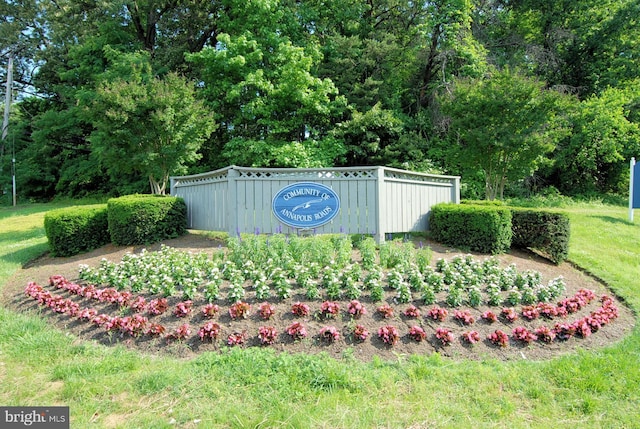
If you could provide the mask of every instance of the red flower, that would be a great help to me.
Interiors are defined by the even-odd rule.
[[[287,328],[287,332],[294,340],[306,338],[307,334],[306,327],[305,329],[304,325],[299,322],[295,322]]]
[[[480,336],[478,332],[476,331],[467,331],[462,334],[462,338],[468,343],[473,344],[480,341]]]
[[[275,327],[269,326],[261,326],[259,329],[258,337],[262,345],[270,345],[275,343],[277,336],[277,332]]]
[[[426,337],[426,333],[425,332],[421,327],[416,325],[417,326],[412,326],[409,331],[409,337],[418,342],[419,342],[423,341]]]
[[[393,317],[393,308],[391,307],[387,304],[383,304],[382,306],[378,307],[376,311],[380,314],[385,318],[388,319]]]
[[[292,305],[292,310],[291,308],[292,314],[293,314],[299,317],[304,317],[309,315],[310,313],[310,309],[308,305],[300,302],[297,302]]]
[[[338,340],[339,338],[339,333],[335,327],[331,326],[324,326],[320,331],[320,338],[326,341],[332,342]]]
[[[378,333],[379,338],[386,344],[392,346],[396,344],[399,338],[397,329],[394,326],[388,325],[379,328]]]
[[[454,341],[454,337],[453,335],[448,329],[444,328],[438,328],[437,327],[435,336],[441,342],[443,346],[449,345],[450,343]]]

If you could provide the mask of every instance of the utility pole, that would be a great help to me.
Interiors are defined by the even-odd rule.
[[[13,73],[13,55],[10,51],[9,54],[7,69],[7,75],[4,114],[0,147],[0,161],[3,159],[4,152],[6,144],[8,132],[10,109],[12,101]],[[15,177],[14,175],[13,184],[13,205],[16,206],[15,191]],[[12,171],[15,172],[15,156],[12,152]],[[3,168],[1,161],[0,164],[0,174]]]

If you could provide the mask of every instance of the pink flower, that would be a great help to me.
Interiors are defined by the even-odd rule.
[[[384,317],[384,318],[389,319],[387,318],[392,318],[394,312],[392,307],[391,307],[387,304],[383,304],[382,306],[378,307],[376,311]]]
[[[191,313],[192,307],[192,301],[190,300],[186,300],[188,301],[183,301],[177,304],[177,305],[174,311],[174,315],[177,317],[185,317]]]
[[[509,339],[507,334],[500,330],[496,330],[496,331],[488,336],[488,339],[494,344],[501,347],[505,347],[508,345]]]
[[[436,321],[440,321],[441,322],[445,320],[448,314],[448,312],[446,308],[442,308],[437,306],[435,306],[428,311],[427,316],[428,317]]]
[[[289,326],[286,331],[294,340],[302,339],[306,338],[307,334],[306,327],[305,329],[304,325],[299,322],[295,322]]]
[[[409,333],[409,337],[418,342],[422,341],[426,338],[426,334],[424,330],[419,326],[415,325],[410,328]]]
[[[399,338],[397,329],[394,326],[388,325],[379,328],[378,333],[378,337],[386,344],[392,346],[396,344]]]
[[[205,305],[202,311],[202,315],[207,318],[211,318],[215,316],[219,311],[219,306],[211,303]]]
[[[444,346],[448,345],[454,341],[454,337],[453,335],[448,329],[440,327],[436,329],[436,333],[435,335],[438,340],[440,340],[441,344]]]
[[[369,333],[363,325],[356,325],[354,328],[353,333],[354,337],[358,340],[363,341],[367,339],[369,335]]]
[[[480,336],[478,332],[476,331],[467,331],[462,334],[462,338],[468,343],[473,344],[480,341]]]
[[[210,321],[200,328],[198,332],[198,336],[200,337],[201,341],[205,341],[205,339],[216,340],[220,333],[221,329],[220,325],[212,321]]]
[[[270,345],[275,343],[277,336],[277,332],[275,327],[269,326],[261,326],[259,329],[258,337],[262,345]]]
[[[331,326],[324,326],[320,331],[320,338],[326,341],[332,342],[338,340],[339,338],[339,333],[335,327]]]
[[[297,302],[292,305],[292,310],[291,308],[292,314],[293,314],[299,317],[304,317],[309,315],[310,313],[310,309],[308,305],[300,302]]]
[[[348,305],[348,313],[357,318],[367,313],[367,311],[363,304],[361,303],[357,300],[352,300]]]
[[[324,301],[321,305],[320,311],[322,315],[328,318],[332,318],[339,313],[339,304],[336,302],[328,301]]]
[[[419,318],[420,316],[420,312],[418,308],[413,305],[410,305],[404,312],[403,314],[407,317],[412,318]]]

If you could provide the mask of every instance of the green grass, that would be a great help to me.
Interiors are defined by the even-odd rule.
[[[595,352],[580,352],[545,362],[452,361],[438,356],[398,356],[396,361],[361,363],[347,352],[340,362],[326,356],[280,355],[269,349],[229,349],[222,353],[204,353],[191,360],[143,355],[118,346],[110,347],[80,342],[68,334],[51,328],[35,314],[17,314],[0,307],[0,405],[69,405],[73,427],[127,428],[224,427],[333,427],[337,428],[406,427],[502,427],[517,428],[571,426],[586,428],[637,427],[640,391],[640,328],[616,345]],[[570,260],[601,278],[637,312],[640,307],[640,221],[635,226],[626,221],[626,208],[587,203],[565,205],[559,209],[569,214],[572,224]],[[47,250],[42,223],[44,212],[54,206],[46,205],[0,210],[0,284],[23,263]]]

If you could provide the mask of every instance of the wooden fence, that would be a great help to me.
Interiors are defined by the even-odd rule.
[[[189,229],[217,231],[226,231],[232,236],[241,233],[293,233],[298,231],[282,223],[272,212],[272,199],[283,187],[300,182],[315,182],[331,188],[340,199],[340,210],[330,223],[314,228],[313,233],[356,233],[373,235],[378,241],[384,241],[386,234],[407,232],[424,231],[428,229],[428,218],[432,205],[443,202],[460,202],[460,177],[426,174],[385,167],[357,167],[316,169],[280,168],[251,168],[230,166],[213,172],[189,176],[171,177],[170,195],[182,197],[187,205]]]

